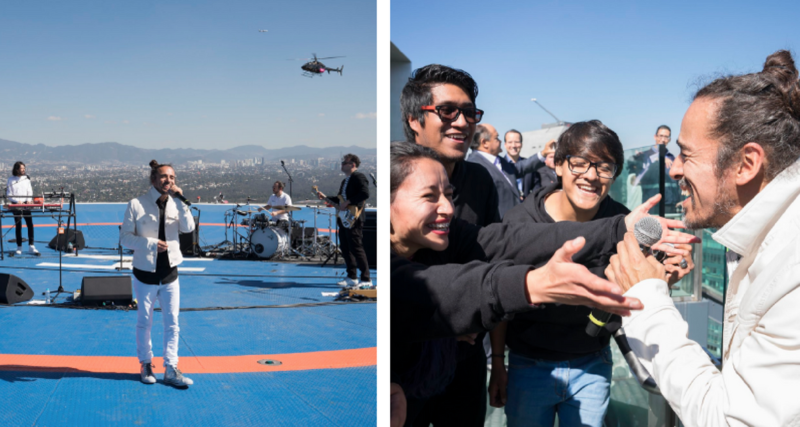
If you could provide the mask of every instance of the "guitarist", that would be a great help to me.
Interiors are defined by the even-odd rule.
[[[363,232],[363,209],[361,214],[350,228],[345,227],[340,218],[337,217],[337,223],[341,250],[346,264],[347,278],[337,283],[341,286],[345,287],[362,286],[372,286],[367,258],[362,242]],[[358,206],[362,210],[369,196],[369,184],[365,175],[356,171],[360,164],[360,158],[354,154],[345,154],[341,163],[341,170],[346,176],[341,185],[337,196],[341,196],[343,200],[340,204],[338,197],[326,197],[323,193],[318,192],[318,197],[328,201],[339,211],[345,210],[350,206]],[[360,282],[357,274],[358,270],[361,270]]]

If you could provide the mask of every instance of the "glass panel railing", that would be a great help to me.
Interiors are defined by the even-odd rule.
[[[659,165],[658,152],[654,150],[653,145],[625,150],[624,155],[624,160],[621,173],[612,185],[609,195],[615,200],[623,204],[631,210],[659,192]],[[664,198],[666,215],[681,215],[679,204],[683,199],[680,189],[676,181],[669,177],[669,169],[666,169]],[[658,209],[654,208],[651,213],[658,214]]]

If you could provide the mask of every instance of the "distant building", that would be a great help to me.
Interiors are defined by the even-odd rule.
[[[523,141],[520,156],[527,158],[537,153],[542,151],[546,143],[554,139],[558,140],[559,136],[573,123],[567,122],[558,122],[560,123],[546,124],[542,124],[542,128],[538,130],[521,132]],[[500,131],[505,133],[505,130]]]
[[[412,61],[391,42],[390,47],[390,137],[391,141],[404,141],[405,139],[400,108],[400,98],[403,88],[410,78],[412,70]]]

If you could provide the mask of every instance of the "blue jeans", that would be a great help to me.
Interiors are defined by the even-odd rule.
[[[526,426],[553,427],[557,412],[560,427],[581,426],[594,426],[601,427],[610,397],[610,382],[612,371],[611,349],[607,347],[597,353],[571,360],[558,362],[539,359],[532,359],[510,352],[509,359],[507,402],[505,409],[509,427]]]

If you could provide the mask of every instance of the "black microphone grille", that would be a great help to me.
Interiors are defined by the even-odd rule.
[[[634,230],[634,234],[638,242],[643,246],[650,247],[656,243],[661,239],[662,231],[660,222],[655,217],[647,216],[638,221],[635,225]]]

